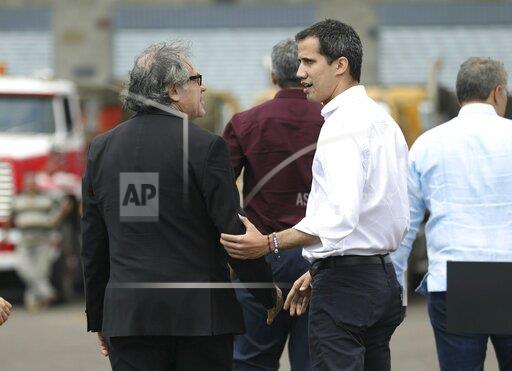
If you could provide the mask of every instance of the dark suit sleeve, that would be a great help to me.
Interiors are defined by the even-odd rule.
[[[228,151],[226,144],[222,138],[218,137],[211,146],[208,154],[203,177],[203,190],[206,201],[209,214],[219,231],[223,233],[236,234],[245,234],[245,228],[239,219],[237,214],[242,212],[240,208],[239,196],[235,184],[233,171],[230,165]],[[240,260],[229,257],[229,262],[231,266],[235,271],[242,282],[248,283],[265,282],[272,282],[272,274],[269,266],[263,258],[252,260]],[[275,305],[274,296],[274,289],[248,289],[267,309],[271,308]]]
[[[82,217],[82,247],[81,254],[83,266],[87,320],[87,331],[98,332],[102,330],[103,305],[105,290],[109,277],[109,246],[107,229],[103,218],[99,210],[91,180],[92,168],[92,162],[89,157],[87,162],[87,166],[82,184],[82,200],[83,204]],[[91,156],[92,145],[88,155]]]
[[[230,158],[231,164],[234,170],[235,175],[235,179],[237,179],[241,173],[242,169],[245,165],[246,160],[240,143],[237,136],[233,126],[234,117],[226,126],[223,135],[223,137],[227,144],[229,149]]]

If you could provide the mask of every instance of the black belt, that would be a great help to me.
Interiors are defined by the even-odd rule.
[[[334,256],[321,259],[314,261],[311,267],[310,272],[313,277],[319,270],[327,268],[332,268],[345,266],[364,265],[373,265],[388,264],[392,263],[389,253],[384,255],[360,256],[356,255]]]

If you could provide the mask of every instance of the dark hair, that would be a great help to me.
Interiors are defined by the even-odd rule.
[[[297,45],[296,40],[290,38],[278,42],[272,49],[271,57],[272,67],[272,71],[277,81],[277,85],[282,88],[300,86],[300,79],[296,76],[299,65]]]
[[[508,77],[502,62],[496,61],[489,58],[472,57],[465,61],[461,66],[457,75],[456,88],[456,93],[460,104],[471,101],[485,101],[489,96],[491,92],[496,86],[500,85],[506,88]]]
[[[339,21],[330,19],[318,22],[298,33],[295,37],[296,41],[298,42],[309,37],[314,37],[318,38],[320,46],[319,52],[326,57],[329,64],[338,58],[343,56],[348,60],[350,68],[350,73],[353,79],[360,82],[362,59],[363,54],[361,41],[358,35],[352,27]]]
[[[129,74],[129,78],[121,95],[121,100],[125,108],[137,112],[146,112],[151,107],[145,102],[145,98],[168,107],[171,103],[167,90],[168,85],[185,86],[189,80],[189,74],[183,58],[189,58],[190,52],[190,45],[176,39],[175,41],[155,43],[151,45],[142,52],[136,59],[133,67]]]

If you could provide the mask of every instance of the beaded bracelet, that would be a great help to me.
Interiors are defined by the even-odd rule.
[[[279,252],[279,242],[277,237],[277,233],[275,232],[272,233],[273,238],[274,248],[273,252],[275,257],[279,258],[280,257]]]

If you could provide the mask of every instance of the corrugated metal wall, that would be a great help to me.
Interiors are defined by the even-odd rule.
[[[442,59],[442,66],[439,72],[439,81],[444,87],[455,91],[456,76],[461,63],[470,57],[476,56],[489,57],[502,61],[508,71],[512,72],[512,18],[512,4],[421,4],[417,5],[384,5],[379,8],[378,57],[378,73],[380,84],[423,84],[427,81],[431,64],[437,59]]]
[[[442,60],[442,65],[439,76],[439,80],[442,85],[451,90],[455,89],[456,76],[461,63],[470,57],[477,56],[489,57],[502,61],[508,71],[512,71],[512,27],[481,27],[462,26],[456,27],[437,26],[429,27],[385,27],[380,31],[379,44],[379,54],[381,62],[378,66],[378,72],[380,81],[385,84],[405,83],[406,84],[425,83],[428,77],[430,65],[438,58]]]
[[[300,29],[235,29],[190,30],[123,30],[115,33],[113,39],[113,74],[119,78],[124,78],[133,65],[134,57],[151,43],[176,38],[192,41],[193,60],[197,68],[203,76],[204,83],[210,88],[229,91],[235,96],[243,108],[249,107],[256,94],[270,86],[270,76],[263,66],[264,57],[269,56],[272,46],[280,40],[295,34]]]
[[[0,63],[5,64],[7,68],[8,73],[20,75],[30,75],[36,72],[53,69],[53,34],[51,28],[51,11],[48,9],[2,9],[0,16]]]
[[[51,31],[0,31],[0,63],[6,64],[8,74],[25,75],[30,75],[41,71],[52,70],[53,66],[53,36]]]
[[[114,9],[113,58],[113,75],[118,78],[125,78],[134,61],[135,56],[151,43],[177,38],[192,42],[193,60],[200,72],[204,77],[204,81],[210,88],[229,91],[235,96],[243,108],[248,108],[256,95],[270,86],[269,72],[263,68],[263,59],[269,56],[273,45],[284,38],[292,37],[300,30],[315,20],[315,6],[307,5],[296,6],[282,5],[265,5],[263,6],[161,6],[155,7],[119,6]]]

